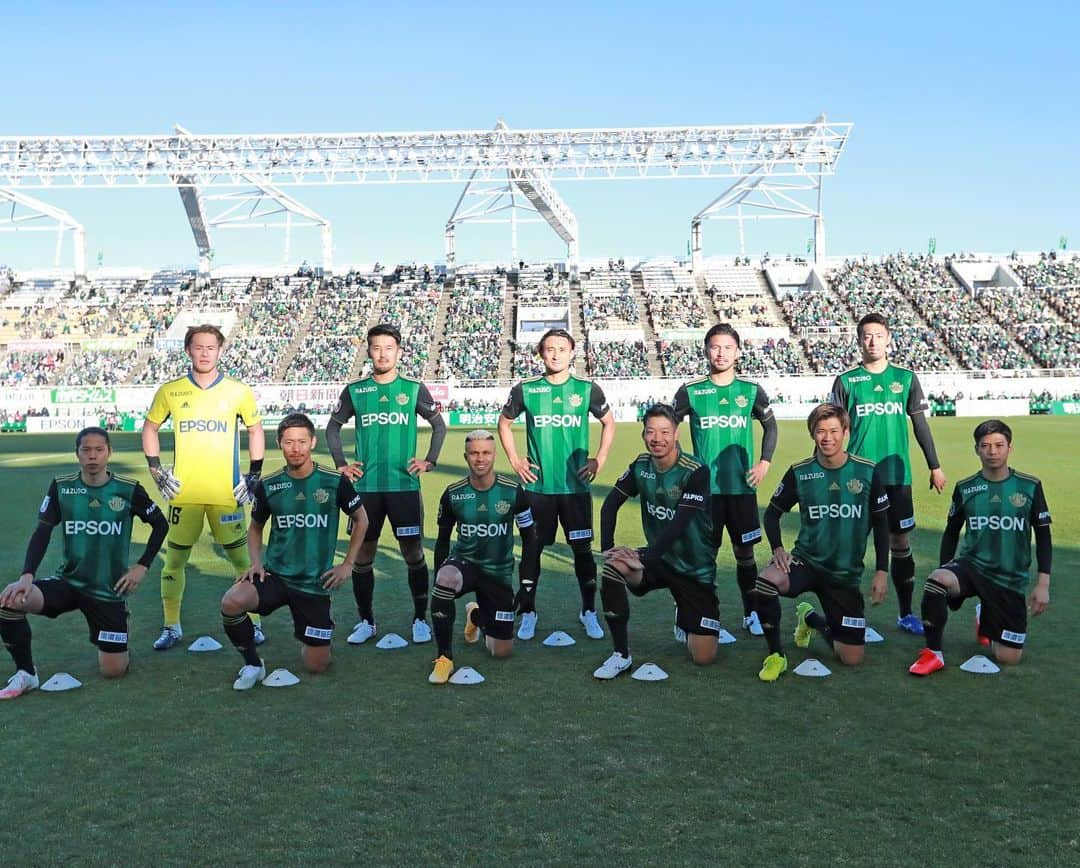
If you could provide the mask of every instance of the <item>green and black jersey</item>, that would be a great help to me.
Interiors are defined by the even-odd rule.
[[[848,460],[839,468],[825,468],[814,456],[795,464],[788,469],[773,495],[770,504],[781,512],[788,512],[798,503],[801,525],[792,553],[794,557],[820,572],[829,581],[837,585],[859,587],[863,573],[863,561],[872,524],[872,514],[889,509],[889,499],[873,462],[849,453]]]
[[[832,401],[848,411],[852,420],[848,451],[876,463],[883,485],[910,485],[912,478],[909,451],[908,417],[925,413],[929,406],[917,377],[912,370],[889,363],[881,373],[872,373],[862,366],[852,368],[836,377],[832,389]]]
[[[265,478],[257,485],[251,520],[261,525],[270,524],[270,533],[263,561],[267,570],[276,575],[292,590],[311,595],[328,595],[321,578],[333,565],[337,542],[340,514],[353,515],[363,503],[363,494],[357,493],[343,475],[316,465],[314,471],[302,479],[293,478],[283,469]]]
[[[408,472],[409,461],[415,457],[417,442],[417,416],[430,420],[439,415],[439,409],[426,386],[420,381],[400,375],[390,383],[379,383],[369,376],[349,384],[342,392],[331,418],[343,426],[350,418],[355,419],[356,461],[363,465],[363,476],[354,483],[355,490],[361,492],[385,492],[418,491],[420,487],[419,477]]]
[[[681,575],[703,584],[715,584],[716,570],[716,553],[710,507],[709,470],[697,457],[680,452],[676,461],[667,471],[659,471],[648,453],[639,454],[615,483],[615,489],[627,498],[639,497],[642,526],[649,549],[659,546],[656,553],[666,566]],[[688,511],[689,518],[680,534],[669,542],[661,539],[679,511]],[[605,539],[602,547],[608,548],[613,542]]]
[[[527,486],[529,491],[545,494],[587,493],[590,485],[577,476],[589,458],[589,413],[599,419],[607,415],[609,407],[603,392],[596,383],[572,376],[563,384],[551,384],[544,375],[524,380],[513,387],[501,413],[505,418],[516,419],[523,411],[526,415],[527,456],[538,478]]]
[[[514,524],[523,530],[534,525],[527,494],[516,479],[497,473],[494,484],[486,490],[475,489],[467,477],[447,487],[440,500],[437,520],[440,539],[448,539],[453,526],[457,525],[457,537],[449,556],[460,558],[489,576],[509,586],[514,563]]]
[[[689,416],[693,451],[710,469],[712,493],[729,495],[752,494],[754,490],[745,479],[754,461],[754,440],[751,420],[765,421],[773,415],[767,396],[760,386],[750,381],[738,378],[728,385],[717,385],[707,376],[680,386],[675,395],[673,405],[677,419],[681,421]]]
[[[1023,594],[1030,580],[1031,542],[1034,527],[1051,525],[1051,517],[1040,480],[1010,468],[1009,476],[1000,482],[989,481],[980,472],[957,483],[953,493],[945,535],[958,535],[961,525],[965,530],[957,558],[971,564],[983,575],[999,586]]]
[[[60,527],[63,534],[63,560],[56,574],[81,593],[98,600],[116,602],[123,598],[114,591],[114,584],[127,572],[133,516],[138,516],[144,523],[164,522],[156,505],[138,481],[110,473],[106,482],[98,486],[88,485],[78,472],[54,478],[40,507],[39,521],[51,527]]]

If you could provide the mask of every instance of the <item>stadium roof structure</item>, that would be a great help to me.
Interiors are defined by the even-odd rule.
[[[700,253],[700,223],[732,208],[741,223],[746,206],[774,211],[776,216],[810,218],[815,221],[816,259],[825,257],[821,200],[821,179],[834,173],[853,124],[829,122],[822,114],[811,123],[566,129],[512,129],[501,121],[491,130],[341,133],[192,134],[180,127],[161,135],[32,136],[0,137],[0,192],[95,188],[176,188],[189,191],[184,203],[201,253],[209,249],[208,222],[190,193],[215,188],[255,188],[254,198],[269,198],[288,214],[300,214],[324,229],[324,257],[328,257],[328,222],[283,195],[278,187],[411,183],[464,183],[468,185],[447,225],[448,251],[452,258],[452,229],[458,223],[491,215],[498,206],[491,202],[474,210],[460,208],[470,185],[495,181],[521,193],[567,244],[573,261],[578,247],[576,218],[554,192],[553,182],[690,178],[733,180],[733,185],[693,219],[692,230],[696,253]],[[810,205],[792,205],[805,190],[817,195]]]

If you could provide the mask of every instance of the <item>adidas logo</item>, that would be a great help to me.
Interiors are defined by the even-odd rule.
[[[389,397],[385,395],[382,395],[379,400],[380,404],[382,402],[387,402],[389,401]]]
[[[306,501],[306,497],[303,492],[299,492],[296,497],[295,500],[300,501]]]
[[[562,401],[561,397],[557,396],[553,399],[553,403],[557,403],[561,405]]]
[[[990,502],[993,503],[1001,503],[1001,497],[997,494],[991,495]]]
[[[884,391],[884,387],[879,384],[875,386],[874,391],[876,392],[880,392]]]
[[[722,405],[726,405],[729,404],[729,400],[725,397],[726,398],[721,398],[719,403]]]
[[[829,487],[830,492],[831,491],[839,491],[840,487],[838,483],[834,481]]]
[[[94,498],[89,501],[89,507],[96,509],[101,506],[100,501]]]
[[[186,401],[181,404],[181,409],[190,409],[190,403]]]
[[[484,512],[488,511],[487,508],[486,504],[480,504],[478,507],[477,511],[480,512]]]

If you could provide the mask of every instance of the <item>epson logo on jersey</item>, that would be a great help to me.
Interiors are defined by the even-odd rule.
[[[474,537],[487,538],[506,536],[509,531],[509,526],[504,523],[489,523],[485,524],[481,523],[474,524],[470,523],[461,523],[458,528],[458,536],[464,538],[470,538]]]
[[[904,415],[904,410],[903,406],[900,402],[894,401],[876,402],[856,405],[856,413],[857,417],[876,416]]]
[[[798,479],[801,481],[808,481],[816,479],[825,479],[825,473],[820,471],[808,473],[798,474]]]
[[[274,516],[274,526],[281,531],[293,528],[310,529],[328,528],[329,522],[329,516],[320,514],[286,514]]]
[[[985,483],[981,483],[961,490],[962,495],[966,497],[976,493],[988,491],[988,485]]]
[[[397,411],[390,411],[388,412],[379,412],[359,414],[356,418],[357,424],[361,427],[369,427],[375,425],[404,425],[409,423],[409,415],[403,412]]]
[[[291,481],[285,481],[264,486],[267,492],[267,494],[290,488],[292,485]]]
[[[995,515],[986,516],[974,515],[968,518],[969,529],[973,531],[983,530],[1024,531],[1026,527],[1026,518],[1021,516]]]
[[[807,508],[808,517],[813,520],[828,518],[857,519],[862,517],[862,504],[834,504],[810,504]]]
[[[220,433],[229,431],[227,423],[221,420],[209,419],[193,419],[191,420],[180,420],[178,433],[197,432]]]
[[[738,429],[744,429],[748,427],[748,418],[744,416],[726,415],[720,416],[703,416],[700,420],[700,426],[702,430],[707,430],[713,428]]]
[[[542,414],[534,417],[534,425],[539,428],[547,427],[578,428],[582,425],[582,416],[566,414]]]
[[[121,535],[123,531],[123,521],[100,521],[68,520],[64,522],[65,535],[77,535],[81,534],[92,535]]]
[[[656,505],[650,502],[646,502],[646,507],[649,514],[658,520],[667,521],[674,518],[676,510],[670,507],[660,505]]]

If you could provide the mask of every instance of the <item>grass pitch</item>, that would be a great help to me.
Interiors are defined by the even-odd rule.
[[[1014,466],[1043,478],[1054,519],[1055,554],[1050,611],[1031,622],[1024,662],[994,677],[967,675],[958,664],[976,652],[970,604],[950,619],[946,639],[947,670],[925,681],[906,675],[921,642],[895,630],[895,597],[868,614],[887,641],[869,647],[863,668],[844,671],[818,639],[804,653],[787,641],[790,666],[815,655],[834,670],[828,679],[801,679],[789,673],[773,686],[757,681],[764,641],[743,635],[729,547],[720,554],[721,614],[738,639],[711,668],[695,669],[671,638],[671,601],[663,593],[632,600],[631,645],[636,664],[652,660],[671,674],[665,683],[595,682],[590,673],[610,652],[609,643],[588,641],[576,620],[577,594],[568,548],[559,544],[545,553],[537,641],[519,644],[509,661],[489,661],[476,646],[456,645],[456,664],[476,667],[488,680],[477,688],[429,686],[432,645],[387,652],[343,642],[356,617],[348,588],[336,594],[335,667],[291,689],[234,692],[230,685],[241,663],[222,632],[217,604],[227,585],[227,563],[204,541],[191,557],[184,611],[186,639],[212,633],[227,646],[213,655],[149,650],[161,626],[156,567],[130,603],[133,671],[119,683],[100,680],[82,617],[31,618],[39,673],[71,672],[85,687],[65,694],[36,693],[0,706],[5,816],[0,841],[3,864],[327,864],[734,865],[1078,865],[1077,665],[1067,642],[1077,621],[1080,513],[1070,499],[1080,484],[1073,419],[1015,419]],[[74,467],[71,435],[5,435],[0,442],[6,496],[0,504],[7,581],[16,578],[41,497],[52,474]],[[393,545],[380,548],[375,594],[379,630],[407,635],[411,613],[403,565]],[[935,558],[949,498],[925,490],[925,470],[916,469],[917,590]],[[932,427],[950,484],[978,469],[970,434],[977,420],[935,419]],[[429,535],[442,487],[464,474],[461,431],[450,433],[439,469],[423,478]],[[266,665],[301,672],[286,610],[267,618]],[[788,463],[809,453],[811,443],[801,423],[781,423],[780,449],[759,498],[763,506]],[[595,506],[640,446],[637,425],[621,425],[614,451],[597,484]],[[117,436],[113,468],[147,479],[135,436]],[[635,503],[621,512],[618,542],[641,542]],[[578,639],[573,648],[544,648],[538,640],[558,628]],[[793,602],[784,601],[785,632],[794,627]],[[785,517],[785,541],[792,543],[798,517]],[[57,539],[42,569],[57,562]],[[137,522],[136,547],[146,539]]]

